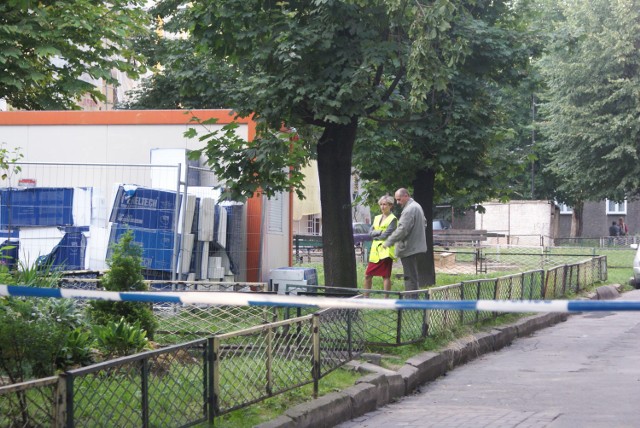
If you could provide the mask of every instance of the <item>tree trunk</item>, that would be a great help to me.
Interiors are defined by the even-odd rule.
[[[434,285],[436,281],[433,246],[433,204],[435,172],[431,169],[427,170],[418,170],[413,181],[413,199],[420,204],[424,212],[426,220],[427,259],[428,267],[427,265],[428,276],[426,285]]]
[[[575,204],[572,208],[572,216],[570,236],[572,238],[577,238],[582,236],[583,222],[583,211],[584,203],[580,202]]]
[[[352,152],[356,136],[357,126],[357,119],[353,119],[348,125],[333,124],[326,126],[317,146],[318,164],[322,218],[323,258],[325,285],[334,287],[357,288],[356,264],[355,257],[352,221],[352,205],[350,188],[352,169]]]

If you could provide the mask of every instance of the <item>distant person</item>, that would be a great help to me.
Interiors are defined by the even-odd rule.
[[[369,256],[368,265],[365,274],[364,288],[369,291],[372,287],[372,280],[375,275],[383,278],[383,288],[386,292],[391,290],[391,275],[393,262],[396,260],[395,255],[395,246],[383,247],[384,242],[396,229],[398,222],[397,217],[391,212],[394,202],[393,196],[385,195],[379,199],[378,203],[382,213],[375,217],[369,234],[373,239]],[[385,298],[388,298],[389,294],[385,294]],[[365,298],[369,294],[365,292]]]
[[[609,228],[609,237],[610,235],[609,241],[609,245],[613,244],[614,240],[614,237],[618,237],[620,233],[620,229],[617,222],[613,221],[611,226]]]
[[[412,199],[406,188],[400,188],[395,193],[395,199],[402,208],[402,212],[399,220],[397,229],[385,240],[383,247],[387,248],[396,244],[395,252],[396,257],[400,258],[403,267],[405,290],[410,291],[416,290],[427,283],[427,250],[424,213],[422,207]]]
[[[623,217],[620,217],[618,220],[619,236],[624,236],[628,235],[628,227],[626,223],[624,221]]]

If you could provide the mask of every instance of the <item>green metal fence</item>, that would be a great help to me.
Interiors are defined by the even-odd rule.
[[[497,313],[448,310],[400,310],[396,311],[328,309],[288,319],[290,308],[216,308],[194,305],[157,309],[165,337],[186,338],[202,334],[209,337],[67,371],[59,376],[0,387],[0,427],[57,426],[75,427],[114,426],[190,426],[247,406],[299,386],[313,383],[316,395],[319,379],[360,354],[369,345],[395,346],[416,342],[454,327],[496,317]],[[495,299],[527,299],[552,298],[575,292],[607,278],[607,257],[595,257],[584,261],[555,267],[547,271],[537,270],[490,279],[481,279],[412,292],[388,293],[370,291],[370,298],[382,298],[386,295],[403,299],[460,300]],[[250,327],[241,327],[247,323],[256,323]],[[342,291],[353,295],[354,289]]]

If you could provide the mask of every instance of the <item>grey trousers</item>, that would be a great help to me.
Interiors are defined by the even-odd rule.
[[[427,281],[427,252],[422,252],[407,256],[401,258],[401,263],[403,267],[404,282],[406,291],[412,291],[417,290],[422,286],[426,285]]]

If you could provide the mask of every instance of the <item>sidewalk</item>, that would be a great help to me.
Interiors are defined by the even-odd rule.
[[[258,426],[259,428],[331,427],[344,423],[342,427],[373,426],[377,425],[360,424],[355,419],[416,392],[423,384],[435,380],[457,366],[462,365],[484,354],[499,350],[511,344],[516,338],[527,337],[536,331],[567,320],[568,313],[549,313],[525,317],[512,324],[498,327],[488,332],[480,333],[458,340],[439,352],[425,352],[411,358],[397,371],[391,371],[370,363],[355,361],[348,363],[352,368],[367,374],[357,381],[355,385],[343,391],[333,393],[289,409],[280,417]],[[620,296],[615,286],[602,286],[590,298],[595,299],[613,299]],[[402,426],[420,426],[408,424]]]

